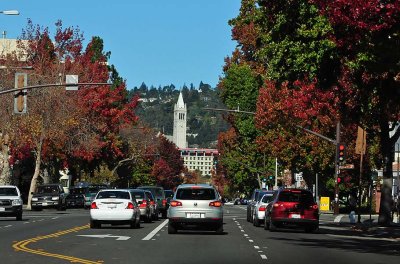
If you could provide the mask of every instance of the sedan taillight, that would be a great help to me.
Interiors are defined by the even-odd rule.
[[[258,210],[259,211],[266,211],[266,207],[264,206],[260,206]]]
[[[162,201],[163,206],[165,207],[167,203],[167,201],[168,200],[164,199]]]
[[[127,209],[134,209],[135,208],[132,202],[128,202],[128,204],[126,208]]]
[[[182,206],[182,203],[179,201],[171,201],[170,204],[171,208],[172,207]]]
[[[91,209],[98,209],[97,204],[96,206],[96,202],[92,202],[91,205]]]
[[[215,202],[210,202],[209,205],[211,207],[221,207],[222,205],[223,204],[219,201],[213,201]]]
[[[139,207],[142,208],[146,208],[147,206],[147,201],[146,200],[142,200],[142,202]]]

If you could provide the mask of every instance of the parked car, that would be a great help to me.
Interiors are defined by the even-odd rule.
[[[90,184],[89,186],[88,184],[87,190],[85,194],[85,201],[84,208],[86,209],[90,208],[91,204],[99,190],[105,189],[109,187],[108,186],[104,184]]]
[[[319,214],[318,205],[316,204],[310,191],[302,189],[280,189],[273,195],[273,201],[268,204],[266,208],[264,222],[264,227],[266,230],[275,231],[279,227],[300,227],[304,228],[306,232],[312,232],[318,229],[319,225]]]
[[[265,215],[266,206],[271,202],[273,197],[274,191],[266,191],[263,196],[259,196],[260,198],[256,203],[253,212],[253,220],[252,218],[253,225],[257,227],[260,226],[260,222],[263,223]]]
[[[255,189],[253,192],[251,197],[247,204],[247,220],[248,222],[252,222],[253,220],[253,216],[256,203],[257,203],[266,192],[268,192],[268,190],[264,189]]]
[[[55,208],[58,210],[67,210],[66,198],[66,194],[63,188],[60,184],[45,184],[37,186],[36,191],[32,194],[31,205],[31,210],[41,210],[45,208]]]
[[[87,187],[73,186],[75,187],[70,187],[69,192],[69,193],[66,198],[67,206],[69,208],[83,208],[85,203],[85,193],[86,193],[88,188]]]
[[[140,216],[143,221],[149,223],[152,221],[152,212],[150,202],[150,200],[147,195],[145,190],[138,189],[134,189],[132,190],[131,191],[131,195],[132,194],[136,201],[139,206],[140,212]]]
[[[151,191],[155,199],[155,201],[157,204],[158,209],[157,216],[160,212],[162,216],[162,218],[167,218],[167,200],[166,200],[164,191],[163,187],[155,186],[141,186],[137,188],[139,189],[143,189]]]
[[[159,216],[158,205],[156,202],[154,197],[151,191],[147,190],[144,190],[147,198],[149,201],[150,205],[151,219],[154,220],[159,220]]]
[[[220,234],[223,233],[223,203],[221,202],[219,193],[213,186],[205,184],[183,184],[178,186],[173,198],[170,203],[170,206],[168,210],[168,217],[169,221],[168,226],[168,234],[175,234],[180,229],[184,229],[190,227],[195,227],[201,229],[205,228],[213,230]]]
[[[90,210],[90,228],[101,228],[102,224],[108,224],[117,225],[128,224],[132,228],[140,228],[140,210],[135,198],[131,190],[123,189],[103,189],[98,192],[94,200],[91,205]]]
[[[17,222],[18,221],[22,220],[23,208],[22,210],[23,203],[20,191],[17,186],[9,185],[1,185],[0,188],[0,217],[16,217]]]

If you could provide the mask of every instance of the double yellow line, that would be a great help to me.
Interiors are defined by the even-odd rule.
[[[42,250],[37,250],[26,247],[31,243],[34,243],[39,241],[42,240],[50,238],[54,238],[67,234],[89,228],[89,225],[85,225],[83,226],[77,227],[70,229],[47,235],[43,236],[39,236],[14,243],[13,248],[17,251],[22,251],[38,255],[55,258],[61,259],[76,263],[89,264],[96,264],[103,263],[103,261],[94,261],[78,258],[72,256],[68,256],[46,252]]]

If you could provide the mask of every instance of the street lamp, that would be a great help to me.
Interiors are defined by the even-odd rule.
[[[19,11],[17,10],[3,10],[5,11],[0,11],[0,13],[4,14],[5,15],[19,15]]]

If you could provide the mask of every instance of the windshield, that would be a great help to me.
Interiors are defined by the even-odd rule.
[[[273,199],[273,195],[272,194],[270,195],[264,195],[262,199],[263,204],[264,203],[268,203],[272,201]]]
[[[124,191],[101,191],[103,192],[99,192],[96,198],[97,199],[105,199],[109,198],[122,199],[130,199],[130,196],[128,192]]]
[[[37,191],[38,194],[49,193],[59,193],[59,190],[57,186],[38,186]]]
[[[70,194],[85,194],[86,190],[86,188],[72,188],[74,189],[70,189]]]
[[[16,188],[0,188],[0,196],[18,196],[18,192],[17,192]]]
[[[297,202],[309,204],[313,203],[314,201],[311,193],[301,191],[303,192],[281,192],[279,196],[279,201],[288,202]]]
[[[176,198],[182,200],[214,200],[216,199],[215,192],[214,190],[209,188],[197,189],[182,188],[177,190],[177,193]]]

